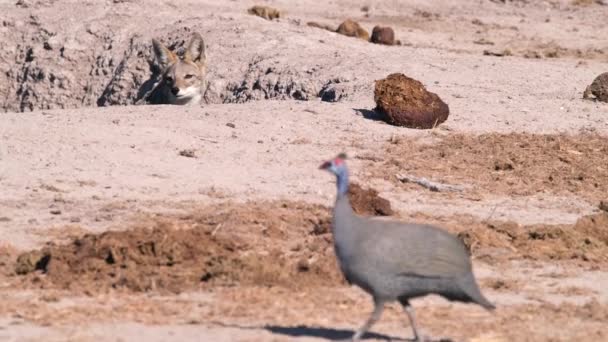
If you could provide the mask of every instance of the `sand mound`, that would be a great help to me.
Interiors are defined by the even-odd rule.
[[[197,214],[178,217],[145,218],[138,226],[127,230],[85,235],[66,244],[52,244],[42,249],[24,253],[19,256],[15,265],[15,272],[26,275],[22,278],[26,285],[67,289],[77,292],[94,293],[117,289],[136,291],[178,292],[211,286],[255,285],[280,286],[291,288],[307,287],[339,283],[342,279],[335,264],[331,237],[328,233],[329,214],[326,208],[296,203],[262,203],[205,207]]]
[[[372,163],[373,173],[403,186],[393,175],[404,172],[452,184],[461,184],[472,185],[473,191],[484,193],[528,196],[540,193],[571,194],[596,202],[603,199],[608,191],[608,148],[608,142],[604,137],[594,134],[564,135],[502,134],[493,133],[474,136],[460,134],[448,135],[433,143],[421,143],[409,138],[387,143],[385,163]]]
[[[490,249],[502,249],[508,251],[504,256],[509,259],[518,258],[524,258],[538,260],[569,260],[574,259],[587,262],[604,263],[608,261],[608,213],[600,213],[583,217],[573,225],[539,225],[521,226],[512,222],[494,222],[487,224],[475,224],[459,232],[458,235],[474,254],[485,254]]]

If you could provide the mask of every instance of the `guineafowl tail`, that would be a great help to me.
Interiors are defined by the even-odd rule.
[[[490,311],[494,310],[497,307],[489,301],[481,292],[472,273],[468,276],[464,277],[461,281],[461,285],[464,292],[470,297],[471,301],[477,304]]]
[[[493,311],[495,308],[496,310],[496,306],[490,302],[489,302],[480,292],[478,297],[474,297],[474,302],[478,304],[484,308],[489,311]]]

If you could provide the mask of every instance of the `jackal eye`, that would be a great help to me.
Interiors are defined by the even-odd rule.
[[[195,76],[192,74],[187,74],[186,76],[185,74],[185,79],[190,79]]]
[[[166,83],[171,84],[173,83],[173,79],[170,77],[166,77],[165,80]]]

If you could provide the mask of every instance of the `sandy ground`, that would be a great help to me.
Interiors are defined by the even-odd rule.
[[[476,273],[487,296],[500,308],[494,313],[432,297],[414,301],[424,333],[434,340],[473,341],[599,341],[608,339],[608,240],[599,202],[608,198],[608,104],[581,99],[584,89],[598,74],[608,71],[608,6],[575,4],[569,1],[455,1],[268,1],[263,3],[285,11],[285,16],[274,22],[245,14],[252,1],[177,1],[151,6],[145,1],[0,1],[2,46],[0,52],[2,114],[0,123],[0,340],[99,341],[166,340],[261,341],[320,341],[346,338],[367,316],[372,304],[364,293],[341,282],[334,266],[329,234],[311,235],[314,217],[328,214],[315,206],[331,207],[335,191],[332,177],[317,170],[319,163],[341,151],[348,152],[353,180],[378,190],[402,219],[438,222],[454,232],[470,234]],[[257,284],[238,278],[178,288],[175,294],[160,288],[102,288],[103,280],[72,281],[62,286],[42,274],[16,276],[14,266],[17,254],[54,243],[67,243],[84,234],[127,230],[152,223],[159,217],[175,227],[217,230],[221,239],[245,242],[238,254],[285,257],[283,268],[292,270],[302,257],[330,276],[312,274],[299,284],[301,273],[284,271],[286,275]],[[147,51],[151,37],[188,39],[184,26],[201,32],[208,46],[210,86],[200,107],[130,106],[148,68],[136,52]],[[450,119],[432,131],[421,131],[389,126],[373,115],[373,81],[397,71],[418,79],[450,105]],[[380,46],[304,25],[310,20],[336,25],[351,16],[369,30],[376,24],[393,26],[403,46]],[[369,339],[410,338],[406,316],[395,306],[391,306]],[[410,174],[464,187],[462,192],[434,192],[396,180],[396,174]],[[321,102],[317,93],[338,78],[346,96],[336,102]],[[256,92],[249,86],[257,81],[277,91]],[[283,89],[299,89],[307,100],[294,99],[293,92]],[[264,71],[270,67],[277,78],[271,80]],[[594,225],[579,221],[592,214]],[[100,99],[115,106],[95,107]],[[506,161],[513,169],[495,167]],[[179,154],[192,149],[194,158]],[[145,283],[147,275],[135,273]]]

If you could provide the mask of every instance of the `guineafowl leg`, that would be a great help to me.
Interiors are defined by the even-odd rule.
[[[407,299],[399,299],[399,301],[402,305],[410,321],[410,324],[412,328],[414,336],[414,341],[421,341],[420,336],[418,333],[417,325],[415,315],[415,311]]]
[[[378,300],[374,300],[374,310],[369,318],[361,328],[353,335],[352,342],[359,341],[364,334],[371,328],[373,324],[377,322],[380,318],[382,314],[384,307],[384,302]]]

